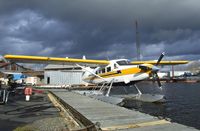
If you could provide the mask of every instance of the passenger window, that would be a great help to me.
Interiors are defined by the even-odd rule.
[[[102,74],[102,70],[99,70],[99,74]]]
[[[107,67],[107,72],[110,72],[111,71],[111,67]]]
[[[102,73],[105,73],[105,68],[103,68],[102,71]]]

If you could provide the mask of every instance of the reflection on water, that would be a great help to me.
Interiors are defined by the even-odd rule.
[[[156,116],[164,117],[165,118],[169,118],[173,121],[179,123],[190,126],[200,129],[200,83],[192,83],[194,84],[188,83],[165,83],[163,84],[163,88],[162,90],[158,89],[156,84],[148,83],[143,82],[145,83],[139,83],[137,84],[143,93],[148,93],[161,94],[165,95],[166,99],[166,102],[161,104],[150,103],[146,103],[137,101],[129,101],[127,107],[127,108],[136,110]],[[124,89],[119,87],[117,87],[112,89],[112,94],[121,94],[125,93]],[[127,92],[130,93],[137,93],[137,91],[132,87],[126,87]]]

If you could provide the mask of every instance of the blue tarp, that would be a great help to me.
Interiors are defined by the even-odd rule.
[[[26,75],[20,74],[12,74],[13,76],[13,80],[18,80],[28,77]]]

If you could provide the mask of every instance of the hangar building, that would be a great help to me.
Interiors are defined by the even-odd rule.
[[[44,70],[44,84],[61,85],[70,85],[79,84],[83,84],[86,82],[82,81],[82,74],[83,72],[81,68],[73,65],[54,65],[50,64],[46,66]]]

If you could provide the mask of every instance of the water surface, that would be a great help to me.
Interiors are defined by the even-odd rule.
[[[144,83],[139,83],[137,84],[143,93],[148,93],[161,94],[165,95],[167,101],[165,103],[161,104],[148,103],[142,102],[134,101],[129,104],[127,108],[131,109],[135,109],[141,112],[147,113],[156,116],[164,117],[165,118],[169,118],[174,122],[194,127],[198,129],[200,129],[200,83],[164,83],[163,85],[163,89],[161,90],[158,88],[156,84],[143,82]],[[125,93],[124,89],[120,87],[117,87],[112,89],[112,94],[120,94]],[[132,87],[126,87],[127,92],[130,93],[136,93],[136,90]]]

